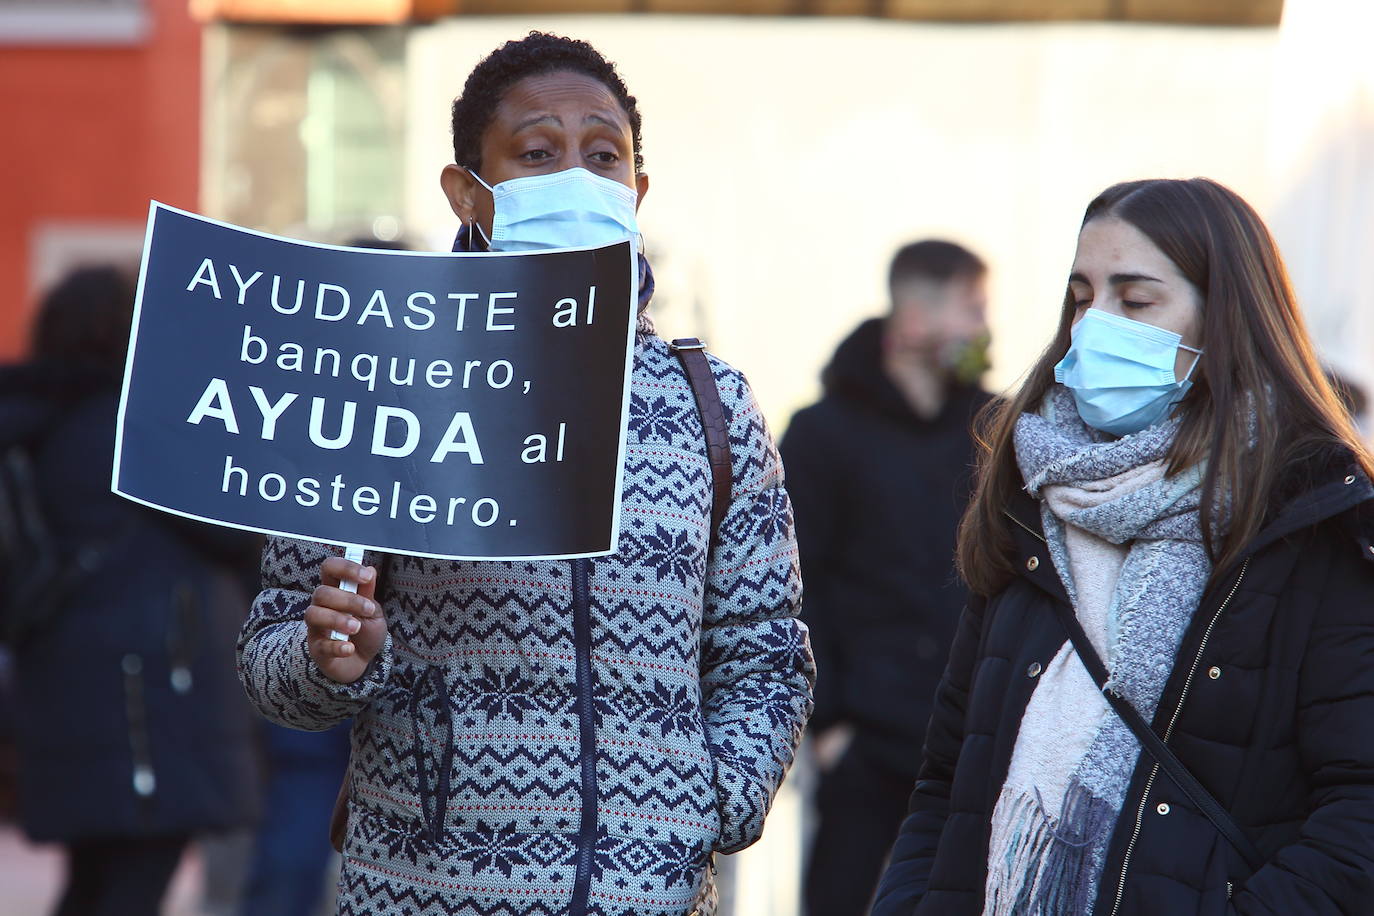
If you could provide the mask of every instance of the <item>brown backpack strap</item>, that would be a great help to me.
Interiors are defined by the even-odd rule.
[[[693,391],[703,426],[708,456],[711,465],[713,488],[712,525],[712,543],[714,546],[719,526],[729,508],[733,481],[732,460],[727,419],[717,386],[705,354],[705,344],[697,338],[682,338],[671,341],[670,347],[678,357]]]

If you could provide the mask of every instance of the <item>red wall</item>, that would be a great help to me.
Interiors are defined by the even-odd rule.
[[[187,0],[147,0],[152,27],[141,44],[104,46],[0,45],[0,251],[0,360],[19,356],[26,347],[28,326],[35,303],[29,293],[33,232],[44,220],[115,221],[145,222],[150,197],[195,211],[198,201],[200,134],[200,26],[189,18]]]

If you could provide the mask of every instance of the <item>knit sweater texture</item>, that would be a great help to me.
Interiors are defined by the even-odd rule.
[[[804,626],[796,618],[801,591],[791,513],[778,455],[743,375],[712,357],[711,364],[729,421],[733,466],[732,503],[710,550],[712,486],[702,427],[689,384],[668,346],[642,325],[635,350],[618,553],[573,561],[463,562],[368,554],[380,573],[378,597],[389,623],[386,644],[365,676],[349,686],[327,679],[306,653],[303,614],[329,546],[284,539],[270,540],[264,556],[264,587],[241,634],[239,668],[250,698],[269,719],[297,728],[324,729],[352,716],[352,800],[339,889],[339,913],[355,916],[510,916],[686,914],[695,907],[708,916],[710,855],[744,848],[759,838],[768,809],[790,763],[811,707],[814,668]]]

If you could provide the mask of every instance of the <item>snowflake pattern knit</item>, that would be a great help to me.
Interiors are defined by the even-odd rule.
[[[352,796],[337,911],[348,916],[613,916],[710,913],[709,862],[712,851],[735,852],[757,839],[810,712],[814,669],[804,627],[796,618],[801,591],[791,513],[776,451],[744,376],[717,360],[710,361],[730,422],[734,480],[731,505],[708,565],[712,485],[698,410],[679,362],[659,337],[640,333],[634,363],[619,552],[609,557],[568,561],[459,562],[369,553],[365,562],[377,566],[390,635],[368,674],[350,686],[329,681],[306,654],[303,615],[329,545],[271,538],[263,555],[264,587],[241,634],[240,674],[253,703],[271,720],[299,729],[325,729],[353,716]]]

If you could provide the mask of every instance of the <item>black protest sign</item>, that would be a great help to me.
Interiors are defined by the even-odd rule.
[[[511,254],[439,254],[358,250],[316,245],[259,234],[154,203],[150,215],[116,444],[113,490],[130,499],[184,516],[257,531],[421,556],[491,559],[601,555],[615,550],[637,294],[637,259],[630,241],[594,249]]]

